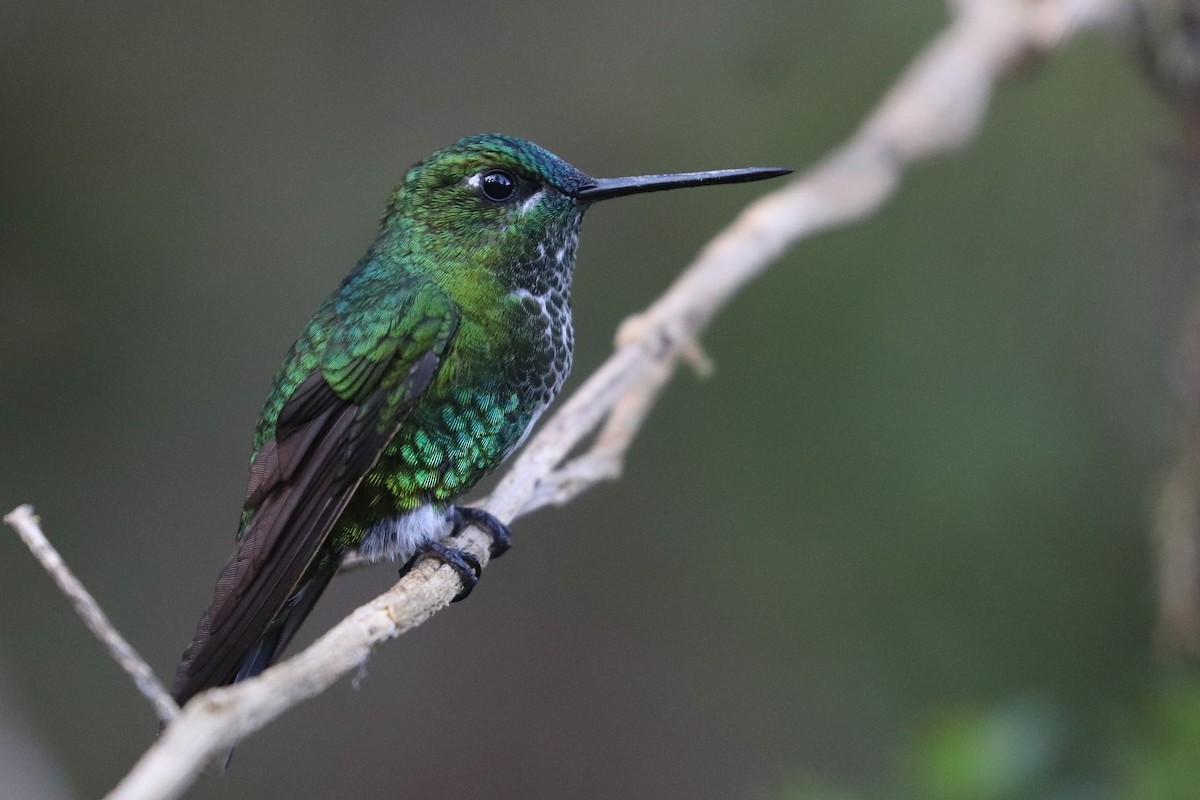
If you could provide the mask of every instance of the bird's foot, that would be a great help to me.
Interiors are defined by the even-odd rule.
[[[464,588],[451,602],[457,602],[467,597],[478,582],[483,568],[476,556],[464,550],[447,546],[438,542],[428,541],[418,547],[413,556],[399,569],[402,578],[424,557],[434,557],[451,567],[457,572]],[[450,537],[470,526],[478,527],[491,537],[490,551],[491,558],[497,558],[511,547],[511,534],[508,527],[491,514],[479,508],[451,506],[447,513],[447,520],[451,523]]]
[[[410,572],[417,562],[426,557],[436,558],[452,568],[458,575],[463,588],[450,602],[458,602],[466,598],[477,584],[482,572],[482,567],[477,557],[469,552],[460,549],[449,547],[440,543],[429,541],[419,546],[413,556],[399,569],[401,578]]]
[[[468,526],[476,526],[491,537],[490,558],[497,558],[508,550],[511,546],[511,533],[509,528],[493,515],[480,508],[457,506],[451,506],[447,516],[452,526],[450,535],[456,535]]]

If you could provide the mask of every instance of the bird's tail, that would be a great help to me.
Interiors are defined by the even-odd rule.
[[[288,600],[284,607],[259,640],[255,643],[241,662],[236,674],[228,683],[233,684],[262,673],[278,659],[292,639],[337,570],[340,563],[338,558],[320,559],[312,565],[297,591]],[[182,706],[190,697],[212,686],[192,684],[181,670],[172,693],[178,703]],[[234,748],[230,747],[221,762],[223,769],[228,767]]]

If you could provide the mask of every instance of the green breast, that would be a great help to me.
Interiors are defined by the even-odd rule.
[[[421,403],[402,427],[356,494],[355,501],[367,500],[367,508],[380,507],[389,513],[410,510],[426,503],[446,504],[470,488],[501,461],[532,421],[532,409],[524,408],[520,394],[513,387],[497,382],[488,387],[453,387],[442,397]]]
[[[554,337],[547,337],[547,321],[520,315],[500,348],[495,341],[479,351],[460,341],[437,376],[355,492],[330,539],[336,548],[356,547],[376,522],[428,505],[447,507],[507,458],[558,391],[570,365],[570,349],[561,344],[571,338],[559,325],[552,325]]]

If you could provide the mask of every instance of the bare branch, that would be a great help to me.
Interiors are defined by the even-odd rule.
[[[484,505],[504,522],[546,505],[566,502],[596,483],[619,475],[624,454],[680,361],[706,365],[695,339],[731,298],[797,242],[822,231],[856,222],[872,214],[892,195],[909,163],[964,146],[981,127],[992,91],[1005,73],[1032,54],[1058,47],[1079,31],[1120,21],[1128,11],[1124,0],[953,0],[954,22],[917,58],[847,144],[783,188],[756,201],[708,245],[655,304],[621,325],[615,352],[543,426]],[[303,652],[250,680],[197,694],[109,796],[110,800],[177,797],[190,785],[208,760],[294,705],[317,694],[364,663],[375,646],[417,626],[450,601],[461,588],[453,570],[426,560],[387,592],[354,612]],[[487,561],[488,539],[480,531],[466,530],[451,542]],[[567,455],[599,430],[587,451],[569,461]]]
[[[92,632],[106,647],[113,658],[133,679],[138,689],[152,704],[162,722],[169,723],[179,714],[179,708],[148,665],[112,624],[92,596],[66,565],[58,552],[45,537],[31,506],[23,504],[7,514],[2,520],[15,530],[34,556],[51,576],[64,594],[70,599],[77,613]]]

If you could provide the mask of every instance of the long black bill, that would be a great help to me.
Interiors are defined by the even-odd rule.
[[[617,197],[678,188],[757,181],[789,174],[792,170],[784,168],[742,168],[689,173],[648,175],[616,178],[593,179],[592,183],[582,187],[573,194],[576,198],[590,202]]]

